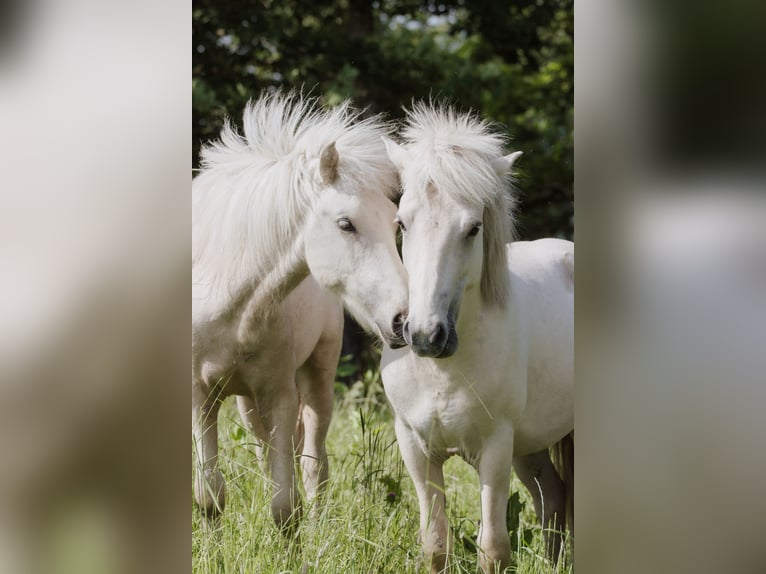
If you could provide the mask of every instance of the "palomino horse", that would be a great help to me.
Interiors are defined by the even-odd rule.
[[[481,524],[478,540],[480,565],[485,572],[499,572],[510,563],[510,542],[505,520],[512,465],[533,496],[539,520],[563,531],[571,472],[562,481],[546,450],[573,433],[573,243],[556,239],[513,243],[508,177],[517,153],[502,157],[502,140],[484,121],[449,110],[420,104],[408,113],[403,146],[387,140],[389,155],[400,170],[403,188],[397,219],[403,234],[402,257],[409,274],[409,312],[403,334],[410,348],[383,351],[382,370],[384,387],[395,414],[395,428],[402,455],[419,495],[421,539],[434,572],[444,571],[450,546],[442,466],[447,457],[458,453],[478,471],[481,487]],[[548,547],[557,556],[561,541],[559,536],[549,536]],[[567,466],[572,469],[573,442],[569,442]]]
[[[299,510],[294,454],[296,422],[301,402],[305,435],[302,461],[307,494],[313,496],[328,473],[324,444],[332,407],[332,385],[339,352],[342,323],[337,298],[366,327],[392,346],[403,346],[400,333],[407,302],[406,274],[396,251],[394,224],[395,206],[388,197],[395,192],[397,179],[381,138],[389,131],[377,118],[362,119],[345,103],[330,112],[320,109],[315,101],[278,93],[249,104],[244,113],[244,135],[238,135],[227,123],[219,140],[202,150],[202,169],[192,186],[193,225],[192,410],[197,463],[194,493],[197,503],[207,516],[215,516],[224,508],[224,479],[218,467],[217,418],[221,400],[230,395],[240,395],[240,409],[248,424],[265,443],[266,461],[273,482],[272,515],[278,526],[294,526]]]

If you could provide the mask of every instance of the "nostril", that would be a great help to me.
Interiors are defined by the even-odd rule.
[[[409,321],[405,321],[403,325],[402,331],[404,338],[408,341],[410,341],[410,325]]]
[[[403,313],[398,313],[394,318],[392,322],[392,328],[395,333],[400,332],[403,326],[404,321],[404,317]]]
[[[446,337],[446,329],[442,323],[439,323],[433,331],[429,337],[429,342],[433,345],[437,345],[441,346],[443,344]]]

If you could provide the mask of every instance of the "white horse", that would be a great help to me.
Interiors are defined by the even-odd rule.
[[[193,230],[192,411],[197,464],[195,500],[206,516],[215,516],[225,507],[224,480],[218,467],[217,418],[221,400],[238,394],[241,415],[266,446],[266,461],[273,483],[272,516],[280,527],[294,526],[300,510],[295,474],[296,423],[301,403],[304,431],[302,462],[306,495],[313,497],[327,477],[327,460],[324,443],[331,415],[333,383],[340,347],[343,318],[339,298],[360,323],[393,347],[403,345],[400,332],[407,301],[406,273],[396,252],[394,222],[395,206],[388,197],[396,191],[396,172],[381,140],[389,129],[376,118],[362,120],[346,103],[331,111],[322,111],[315,101],[278,93],[248,105],[244,113],[244,135],[238,135],[227,123],[219,140],[202,151],[202,171],[192,183]]]
[[[508,176],[519,151],[501,158],[503,140],[483,121],[445,109],[420,104],[409,113],[402,146],[387,139],[388,154],[400,170],[403,190],[397,217],[403,235],[402,254],[409,277],[409,314],[404,326],[404,336],[411,348],[383,351],[382,374],[385,391],[395,414],[395,427],[400,449],[417,491],[420,508],[421,539],[434,572],[444,571],[451,542],[448,531],[442,465],[447,458],[458,453],[478,471],[481,487],[481,524],[478,540],[480,565],[486,573],[500,571],[510,562],[510,542],[505,520],[512,464],[534,498],[536,512],[544,525],[552,518],[554,529],[563,531],[567,491],[573,477],[569,471],[564,482],[552,464],[547,449],[573,433],[573,243],[556,239],[513,243]],[[555,535],[547,544],[557,556],[561,539]],[[572,469],[573,442],[569,442],[567,466]]]

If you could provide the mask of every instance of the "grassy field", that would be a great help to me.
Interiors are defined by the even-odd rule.
[[[220,426],[220,462],[227,484],[227,507],[216,528],[207,527],[194,509],[192,526],[192,566],[195,573],[241,573],[245,574],[310,573],[334,574],[391,573],[401,574],[427,572],[417,540],[418,506],[414,489],[401,459],[395,439],[389,406],[381,402],[379,384],[367,382],[342,393],[336,393],[336,409],[328,440],[331,478],[321,507],[309,509],[300,526],[300,549],[286,542],[273,523],[269,512],[270,494],[269,484],[255,457],[253,439],[241,425],[232,400],[222,408]],[[445,466],[449,518],[457,546],[450,573],[477,573],[475,541],[480,514],[478,479],[475,470],[454,456]],[[530,496],[515,476],[511,485],[509,528],[513,547],[513,566],[507,570],[523,574],[571,572],[571,568],[553,568],[544,556],[541,529],[537,526]]]

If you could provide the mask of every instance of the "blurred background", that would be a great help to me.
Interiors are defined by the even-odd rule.
[[[310,91],[330,107],[350,97],[358,107],[396,119],[403,117],[403,108],[416,99],[443,98],[462,110],[472,110],[497,123],[511,140],[510,149],[525,152],[516,174],[519,200],[517,233],[521,240],[552,236],[573,239],[573,2],[569,0],[524,0],[508,3],[486,0],[475,1],[351,0],[195,0],[193,6],[193,136],[192,163],[197,168],[201,143],[217,137],[226,116],[238,125],[245,102],[267,90],[298,88]],[[344,341],[344,365],[338,374],[347,384],[378,364],[377,355],[365,333],[347,317]]]

